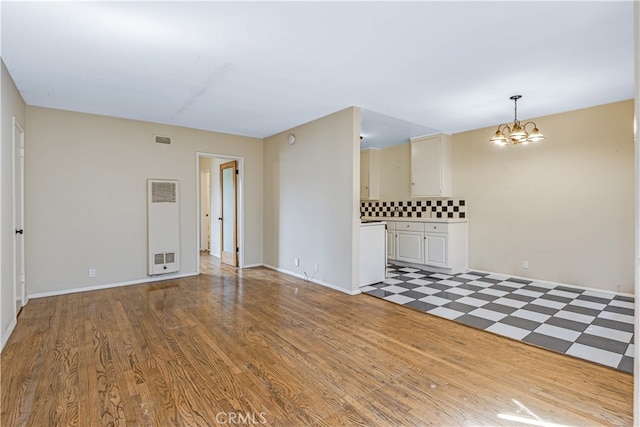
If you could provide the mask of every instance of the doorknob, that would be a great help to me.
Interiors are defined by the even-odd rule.
[[[24,232],[24,230],[22,229],[14,231],[17,233],[15,234],[19,234],[22,235]]]

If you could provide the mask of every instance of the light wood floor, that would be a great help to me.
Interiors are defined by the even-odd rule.
[[[263,268],[239,270],[222,266],[205,257],[204,273],[198,277],[32,300],[22,312],[16,329],[1,356],[1,426],[209,425],[242,423],[289,426],[314,425],[330,426],[345,425],[382,426],[413,425],[525,425],[505,418],[504,414],[566,425],[632,425],[632,376],[614,370],[510,340],[365,295],[350,296]]]

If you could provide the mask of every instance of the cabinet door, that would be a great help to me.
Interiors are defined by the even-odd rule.
[[[423,233],[414,232],[396,231],[397,239],[397,246],[396,259],[402,261],[424,264],[423,247]]]
[[[411,142],[411,197],[451,197],[451,140],[449,135],[443,134],[436,136],[412,139]]]
[[[391,231],[387,230],[386,235],[386,241],[387,259],[390,260],[395,260],[396,258],[395,250],[396,242],[395,235],[395,231]]]
[[[438,234],[425,234],[424,241],[425,264],[430,265],[444,267],[449,267],[448,246],[448,235],[443,233]]]
[[[370,165],[370,150],[364,150],[360,152],[360,199],[369,199],[369,187]]]

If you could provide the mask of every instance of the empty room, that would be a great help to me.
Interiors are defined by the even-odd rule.
[[[0,225],[0,424],[4,426],[215,425],[510,426],[638,425],[638,369],[635,342],[639,247],[638,100],[640,96],[640,5],[631,0],[610,2],[372,1],[0,2]]]

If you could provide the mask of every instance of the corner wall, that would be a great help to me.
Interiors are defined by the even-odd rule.
[[[359,147],[360,113],[359,108],[352,107],[265,139],[264,150],[264,262],[270,267],[299,276],[308,276],[311,280],[348,293],[356,293],[358,289],[358,267],[359,209]],[[287,141],[288,134],[294,134],[297,141],[291,146]],[[299,258],[300,266],[295,265],[294,258]]]
[[[197,274],[198,238],[196,181],[199,177],[195,160],[197,152],[244,157],[244,174],[245,244],[243,248],[245,264],[262,264],[262,140],[258,139],[158,124],[29,106],[26,111],[29,122],[28,135],[26,215],[27,239],[27,282],[30,295],[57,294],[85,288],[149,280],[147,272],[146,182],[147,178],[178,179],[180,187],[181,275]],[[155,144],[154,134],[172,137],[172,145]],[[87,272],[89,268],[97,269],[97,277],[89,280]]]

